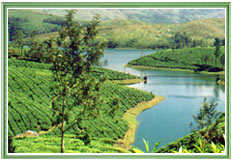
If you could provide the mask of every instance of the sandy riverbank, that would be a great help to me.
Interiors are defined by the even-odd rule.
[[[129,129],[126,133],[123,139],[119,140],[118,140],[117,144],[115,144],[116,147],[120,147],[125,149],[128,150],[131,144],[134,142],[136,130],[138,125],[138,123],[136,119],[137,115],[141,113],[143,111],[150,108],[159,103],[166,98],[161,96],[160,96],[156,96],[151,100],[146,102],[144,101],[140,103],[135,107],[130,109],[123,115],[123,119],[127,121],[129,128]]]

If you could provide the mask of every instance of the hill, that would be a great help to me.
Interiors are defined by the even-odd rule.
[[[48,139],[48,137],[56,139],[60,131],[54,123],[52,108],[50,108],[50,102],[52,98],[49,87],[53,84],[52,73],[48,70],[51,65],[19,60],[18,60],[11,58],[13,59],[9,59],[8,74],[8,134],[11,138],[28,130],[32,130],[42,135],[42,141],[45,134]],[[88,133],[94,140],[98,138],[108,138],[116,142],[118,139],[123,138],[128,128],[127,122],[122,119],[123,114],[129,109],[136,106],[139,103],[143,101],[148,101],[155,97],[153,94],[119,85],[108,81],[101,86],[101,96],[103,99],[103,103],[100,110],[101,115],[97,118],[93,120],[85,120],[81,126],[86,128]],[[136,76],[126,75],[122,73],[100,68],[92,69],[93,76],[98,77],[101,75],[108,75],[109,80],[134,79]],[[112,109],[111,103],[112,99],[117,97],[119,100],[119,107]],[[77,127],[73,127],[66,133],[77,136],[78,131]],[[85,147],[87,151],[88,152],[88,147]],[[78,142],[82,142],[79,138]],[[22,153],[26,151],[18,151]],[[27,149],[31,152],[28,146]]]
[[[53,23],[55,22],[51,20],[54,20],[59,19],[61,24],[63,17],[60,17],[48,14],[43,12],[39,12],[35,10],[29,9],[9,9],[8,12],[8,26],[9,38],[11,41],[17,31],[18,30],[22,30],[25,37],[31,36],[35,30],[36,35],[37,34],[39,34],[51,32],[58,31],[61,27],[59,23]]]
[[[95,12],[100,12],[101,14],[102,20],[100,24],[100,37],[109,40],[109,48],[148,48],[152,49],[159,48],[170,48],[174,37],[177,32],[184,34],[189,37],[190,41],[195,41],[196,46],[213,46],[214,37],[225,38],[225,21],[222,15],[222,10],[169,10],[171,11],[165,10],[112,10],[105,9],[101,10],[79,10],[75,15],[77,21],[84,25],[88,20],[93,17]],[[34,30],[38,34],[43,34],[38,37],[41,39],[47,39],[45,38],[56,36],[56,31],[58,31],[64,23],[65,10],[52,9],[44,10],[34,10],[16,9],[18,10],[11,9],[9,12],[9,38],[12,39],[18,30],[22,30],[25,36],[28,37],[32,35]],[[190,13],[192,18],[188,18],[181,22],[182,21],[173,22],[171,18],[177,15],[190,16]],[[152,19],[158,19],[165,20],[164,16],[168,17],[170,23],[163,24],[157,21],[153,22]],[[149,15],[143,20],[139,17],[144,14],[144,15]],[[104,18],[104,15],[109,16],[109,18]],[[90,17],[90,18],[85,18],[85,16]],[[84,19],[77,19],[82,17]],[[184,18],[177,18],[180,19]]]
[[[110,26],[101,27],[101,36],[106,38],[112,45],[113,47],[126,48],[168,48],[172,46],[173,41],[174,37],[177,32],[183,34],[185,33],[188,38],[192,41],[196,41],[198,46],[212,46],[214,41],[214,37],[218,37],[222,39],[225,37],[225,24],[224,19],[200,19],[202,20],[197,20],[189,22],[182,24],[149,24],[145,23],[127,24],[123,25],[119,23],[120,25],[117,24]]]
[[[150,23],[168,24],[179,23],[183,23],[202,18],[224,18],[225,14],[225,11],[221,9],[107,9],[101,8],[103,9],[77,9],[77,12],[74,17],[76,20],[87,21],[91,20],[93,16],[97,14],[101,16],[101,20],[105,21],[106,20],[118,19],[131,20]],[[64,16],[65,14],[65,10],[61,9],[43,9],[39,11],[55,15]]]
[[[215,56],[214,54],[215,48],[211,47],[213,48],[187,48],[172,50],[166,50],[154,53],[154,54],[149,55],[141,57],[137,59],[133,60],[128,63],[129,65],[137,67],[137,66],[148,67],[153,67],[177,69],[186,69],[198,71],[204,71],[213,72],[215,67],[222,68],[221,70],[224,70],[225,54],[225,47],[221,47],[220,50],[220,55],[218,59],[217,60],[217,64],[215,64]],[[220,61],[224,59],[224,62]],[[219,63],[222,62],[223,64]]]
[[[131,48],[146,49],[167,48],[171,48],[174,42],[174,37],[176,33],[184,34],[188,37],[190,42],[190,46],[213,46],[214,40],[217,36],[221,39],[225,39],[225,23],[224,19],[200,19],[202,20],[197,20],[182,24],[151,24],[139,22],[123,20],[113,20],[102,22],[100,28],[99,26],[100,32],[99,37],[108,41],[108,48]],[[41,34],[36,37],[42,40],[50,38],[48,37],[53,37],[57,35],[56,31],[48,34]]]

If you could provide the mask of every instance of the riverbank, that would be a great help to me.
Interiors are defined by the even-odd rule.
[[[125,67],[129,67],[137,69],[147,69],[152,70],[156,69],[163,70],[178,71],[187,72],[194,72],[194,70],[187,69],[173,68],[156,67],[145,66],[133,65],[132,65],[126,64]],[[201,71],[203,72],[198,72],[196,73],[205,74],[210,74],[217,75],[217,74],[221,75],[225,75],[225,71],[219,72],[213,72]]]
[[[123,116],[123,120],[127,121],[129,129],[126,133],[123,139],[118,140],[116,144],[114,146],[122,148],[127,150],[129,149],[131,144],[134,142],[136,130],[138,126],[138,123],[136,119],[137,115],[141,113],[141,112],[150,108],[159,103],[165,99],[165,97],[159,96],[155,96],[152,100],[145,102],[144,101],[140,103],[135,107],[128,110]]]

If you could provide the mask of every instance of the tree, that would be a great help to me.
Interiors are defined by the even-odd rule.
[[[187,47],[189,47],[190,43],[191,40],[189,38],[186,33],[185,31],[183,34],[182,34],[178,32],[177,32],[174,37],[173,40],[174,46],[173,48],[177,49]]]
[[[175,48],[177,49],[181,48],[181,47],[182,43],[181,45],[182,41],[182,35],[178,32],[177,32],[174,37]]]
[[[217,102],[216,104],[214,100],[213,100],[209,103],[206,102],[206,96],[203,101],[203,103],[197,115],[193,115],[193,119],[196,121],[197,125],[197,129],[203,129],[203,128],[211,125],[221,113],[216,110]],[[190,126],[193,126],[193,124],[191,121]]]
[[[53,64],[51,70],[53,73],[55,84],[51,89],[54,97],[51,102],[55,117],[55,123],[60,127],[61,135],[61,153],[64,153],[64,134],[71,128],[75,127],[80,130],[86,130],[82,125],[82,121],[94,118],[98,116],[100,106],[102,102],[99,90],[104,79],[102,77],[98,80],[92,77],[90,73],[91,66],[97,63],[103,54],[103,50],[107,43],[98,40],[97,37],[98,32],[97,27],[99,23],[99,17],[97,16],[85,26],[74,23],[73,18],[74,10],[69,10],[66,16],[66,24],[60,32],[58,38],[54,41],[49,41],[50,49],[49,54],[52,55],[52,62]]]
[[[24,43],[24,39],[23,41],[24,36],[22,31],[20,30],[19,29],[16,33],[15,37],[14,35],[14,41],[17,48],[18,46],[20,53],[19,51],[19,55],[23,56],[22,55],[22,54]]]
[[[190,41],[191,41],[189,37],[187,35],[185,31],[183,35],[184,45],[185,47],[189,47],[190,45]]]
[[[225,46],[225,37],[222,41],[222,44],[220,45]]]
[[[222,66],[223,70],[224,69],[225,63],[225,54],[222,54],[220,57],[220,62]]]
[[[33,40],[30,44],[30,50],[28,52],[27,56],[31,58],[33,60],[37,62],[43,62],[44,58],[44,55],[46,51],[45,50],[44,43],[39,41],[40,40],[34,39]]]
[[[27,19],[23,18],[13,17],[10,16],[8,19],[8,31],[9,35],[8,36],[10,41],[13,41],[15,36],[19,30],[23,31],[23,24],[27,22]],[[25,31],[24,34],[26,34]]]
[[[220,53],[220,40],[217,36],[217,38],[215,38],[214,47],[215,45],[215,53],[214,51],[215,59],[215,66],[217,66],[217,61],[219,57]]]

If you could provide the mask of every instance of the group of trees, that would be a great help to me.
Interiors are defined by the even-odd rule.
[[[185,32],[182,34],[178,32],[177,32],[172,39],[173,41],[173,47],[171,48],[178,49],[190,46],[191,41],[189,37],[187,36]]]
[[[203,40],[195,40],[197,39],[192,40],[186,33],[186,32],[183,33],[177,32],[176,33],[171,39],[171,48],[174,49],[178,49],[188,47],[198,47],[198,46],[202,47],[206,46]],[[225,39],[221,39],[217,37],[216,39],[215,37],[215,41],[213,45],[214,46],[216,46],[217,43],[219,46],[225,46]]]
[[[8,37],[10,41],[15,40],[15,37],[19,31],[21,32],[24,34],[27,34],[25,33],[23,33],[23,30],[23,26],[22,28],[23,23],[27,22],[27,19],[23,18],[9,17],[8,22],[8,34],[9,32],[8,36],[10,37]]]
[[[221,41],[218,37],[216,38],[215,39],[214,45],[215,47],[215,53],[214,51],[215,59],[215,66],[218,66],[219,63],[219,61],[222,66],[222,68],[224,67],[225,63],[225,54],[221,54],[220,56],[220,46],[223,45],[224,47],[225,43],[225,39],[224,39]]]

